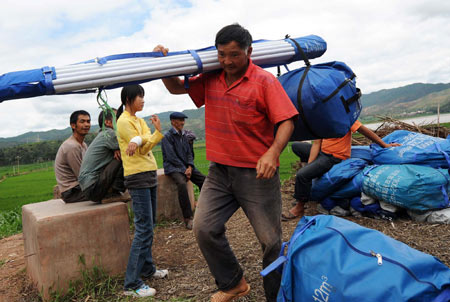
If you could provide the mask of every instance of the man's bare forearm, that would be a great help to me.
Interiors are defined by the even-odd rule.
[[[294,130],[294,124],[293,119],[289,119],[280,123],[273,143],[270,149],[274,149],[272,150],[279,156],[286,146]]]
[[[169,78],[166,78],[162,79],[163,82],[168,91],[172,94],[186,94],[187,92],[182,81],[177,77],[173,77]]]

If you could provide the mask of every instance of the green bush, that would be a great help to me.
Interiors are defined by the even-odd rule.
[[[21,208],[15,208],[17,209],[1,212],[0,213],[0,239],[6,237],[13,235],[22,231],[22,225]]]

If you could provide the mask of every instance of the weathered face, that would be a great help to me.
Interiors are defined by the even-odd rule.
[[[218,59],[221,66],[224,70],[227,76],[230,76],[234,78],[239,78],[244,75],[247,69],[248,65],[248,61],[252,52],[252,48],[250,47],[246,50],[241,48],[236,41],[232,41],[227,44],[217,46],[218,54]]]
[[[132,109],[132,110],[136,112],[141,111],[143,110],[144,104],[145,102],[143,97],[139,96],[137,96],[132,102],[130,106]]]
[[[172,126],[178,131],[181,131],[183,129],[185,122],[185,120],[183,119],[172,119],[171,122]]]
[[[71,126],[73,130],[73,132],[83,136],[87,135],[90,129],[91,123],[90,117],[87,115],[83,115],[79,114],[78,117],[76,124],[71,124]]]

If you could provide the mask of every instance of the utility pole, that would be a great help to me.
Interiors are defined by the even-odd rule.
[[[20,172],[20,166],[19,162],[20,156],[16,156],[17,162],[17,173],[19,176]]]
[[[437,137],[439,137],[440,121],[440,101],[438,97],[437,113]]]

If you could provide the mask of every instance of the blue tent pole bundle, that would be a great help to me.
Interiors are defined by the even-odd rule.
[[[151,52],[122,54],[99,58],[76,64],[60,67],[45,67],[37,69],[7,73],[0,76],[0,102],[7,100],[56,94],[83,93],[91,92],[98,88],[109,89],[120,87],[130,84],[141,83],[166,77],[179,76],[191,76],[199,73],[217,70],[220,66],[217,57],[217,51],[215,47],[208,47],[203,49],[172,52],[165,57],[160,53]],[[310,35],[299,38],[289,38],[271,41],[267,40],[253,41],[252,61],[256,64],[265,68],[288,64],[295,61],[304,60],[305,56],[309,59],[320,57],[326,50],[326,43],[321,37]]]

